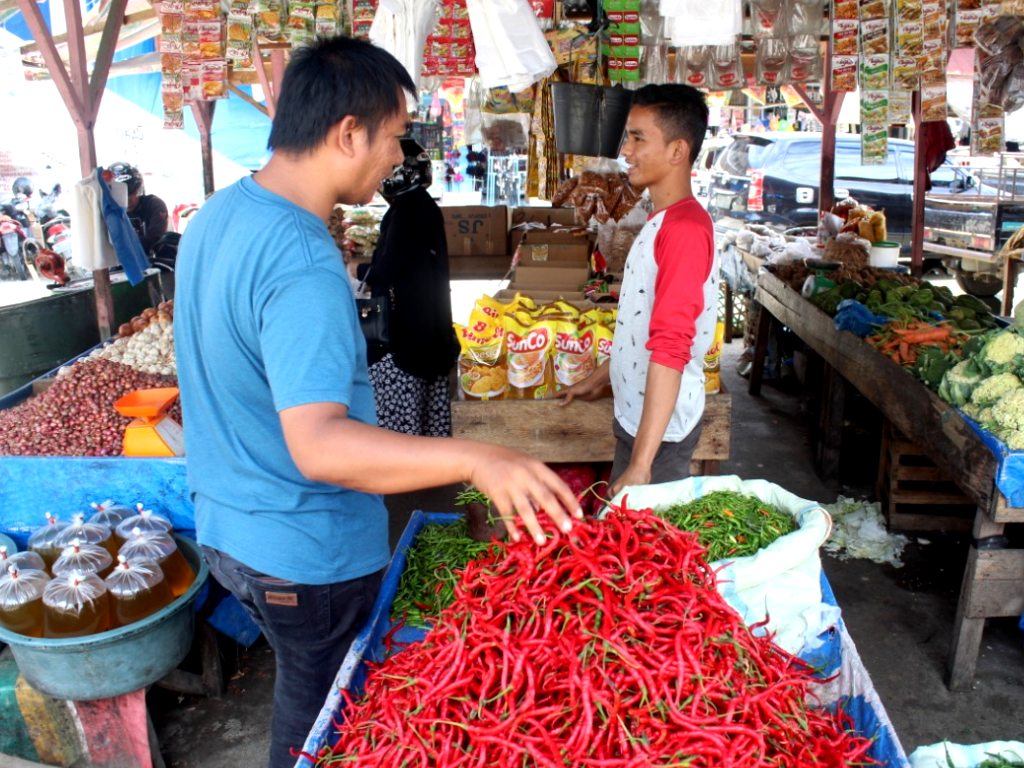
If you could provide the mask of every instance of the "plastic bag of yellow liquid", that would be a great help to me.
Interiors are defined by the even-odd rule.
[[[714,394],[721,391],[721,356],[724,339],[724,322],[717,322],[712,343],[704,357],[705,387],[706,394]]]

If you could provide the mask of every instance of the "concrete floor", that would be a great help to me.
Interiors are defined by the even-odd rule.
[[[1024,739],[1024,636],[1014,619],[988,621],[972,690],[952,694],[944,685],[945,667],[966,550],[966,537],[932,532],[912,537],[900,569],[864,561],[841,561],[825,556],[825,567],[847,625],[906,751],[947,738],[958,743],[975,743],[1001,739]],[[267,746],[274,657],[264,643],[247,650],[228,650],[228,663],[237,668],[225,697],[217,700],[175,695],[156,689],[149,695],[162,753],[169,768],[213,768],[263,765]],[[767,479],[800,496],[825,503],[834,501],[838,490],[823,483],[812,470],[810,442],[800,397],[768,385],[759,399],[746,395],[746,382],[734,373],[741,343],[736,340],[726,347],[722,375],[733,396],[732,459],[722,464],[722,473]],[[452,488],[389,498],[392,540],[396,540],[411,509],[451,510]],[[844,458],[854,475],[869,477],[875,472],[874,453]],[[869,492],[866,483],[842,490],[847,495]]]

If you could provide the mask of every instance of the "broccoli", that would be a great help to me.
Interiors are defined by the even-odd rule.
[[[941,398],[957,406],[963,406],[969,401],[972,391],[984,378],[984,373],[970,360],[963,360],[945,373],[941,382],[938,393]]]
[[[1022,386],[1021,382],[1013,373],[1003,372],[987,378],[975,387],[971,393],[970,398],[971,402],[982,407],[992,405],[1006,393]]]
[[[1024,337],[1010,331],[1003,331],[992,336],[984,345],[980,354],[980,362],[987,366],[993,373],[1005,370],[1014,363],[1017,356],[1024,356]]]
[[[992,406],[991,413],[992,422],[999,434],[1014,431],[1024,431],[1024,388],[1012,389],[1005,394]]]

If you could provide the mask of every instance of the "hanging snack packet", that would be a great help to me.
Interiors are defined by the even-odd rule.
[[[508,399],[543,399],[549,396],[554,388],[550,362],[554,343],[556,322],[545,318],[536,319],[525,313],[520,312],[507,315],[504,319],[507,355]]]
[[[858,56],[832,56],[831,82],[833,91],[854,92],[857,88]]]
[[[785,81],[788,56],[788,48],[784,39],[774,38],[767,38],[759,40],[755,57],[755,66],[756,78],[759,83],[773,86],[778,85]]]

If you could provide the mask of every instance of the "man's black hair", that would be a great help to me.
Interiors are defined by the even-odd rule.
[[[709,111],[703,94],[697,89],[685,84],[652,84],[641,87],[633,93],[632,107],[641,106],[654,110],[657,122],[667,141],[683,139],[690,145],[690,164],[695,162],[700,151],[707,128]]]
[[[404,67],[390,53],[366,41],[340,36],[321,39],[295,51],[285,72],[268,142],[268,148],[300,153],[314,150],[325,140],[331,127],[347,116],[356,117],[366,128],[371,139],[384,121],[405,108],[403,90],[415,93],[415,85]]]

